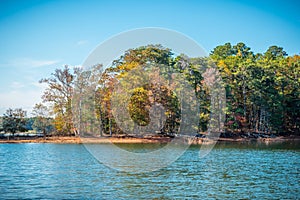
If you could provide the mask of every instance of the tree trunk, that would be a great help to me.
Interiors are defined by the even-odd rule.
[[[111,137],[112,135],[112,129],[111,118],[109,118],[109,133]]]

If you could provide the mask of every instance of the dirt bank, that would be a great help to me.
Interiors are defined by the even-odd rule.
[[[54,136],[56,137],[24,138],[21,137],[10,139],[9,140],[4,138],[0,139],[0,143],[54,143],[71,144],[94,143],[148,143],[166,143],[170,142],[173,138],[165,137],[153,137],[145,138],[123,137],[112,137],[90,138],[71,137],[59,136]],[[251,138],[218,138],[218,141],[233,142],[245,142],[249,141],[270,142],[274,142],[292,140],[300,140],[300,136],[290,136],[286,137],[280,136],[281,137],[267,138],[259,138],[255,139]],[[191,144],[197,144],[210,143],[215,141],[204,138],[194,138],[184,138],[184,142]]]

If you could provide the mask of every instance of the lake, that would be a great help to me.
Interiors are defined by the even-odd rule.
[[[168,166],[156,171],[144,173],[133,173],[118,171],[103,165],[88,152],[84,145],[76,144],[0,144],[0,199],[7,199],[42,199],[153,199],[298,199],[300,195],[300,147],[298,142],[272,143],[273,144],[255,143],[225,143],[217,144],[213,150],[204,158],[199,158],[199,146],[191,146],[179,159]],[[123,145],[124,149],[146,150],[152,148],[151,144],[136,144]]]

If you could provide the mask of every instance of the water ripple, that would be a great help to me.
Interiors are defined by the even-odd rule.
[[[106,167],[93,158],[86,150],[83,145],[67,144],[0,144],[0,199],[11,199],[184,199],[297,199],[300,195],[300,156],[299,145],[289,146],[259,146],[255,144],[244,145],[220,144],[206,157],[201,160],[198,156],[199,147],[192,147],[174,163],[158,171],[139,174],[117,171]],[[137,146],[128,145],[127,149],[143,152],[147,150],[147,145]]]

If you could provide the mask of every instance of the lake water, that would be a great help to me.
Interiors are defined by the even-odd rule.
[[[157,171],[138,174],[118,171],[105,166],[98,161],[86,150],[84,145],[72,144],[0,144],[0,198],[5,199],[9,198],[18,199],[22,198],[35,199],[126,199],[300,199],[300,143],[288,142],[277,144],[264,144],[256,143],[238,144],[223,143],[216,146],[207,157],[199,159],[199,146],[192,146],[175,162]],[[134,145],[122,145],[128,149],[148,149],[147,145]],[[148,148],[152,148],[150,143]]]

